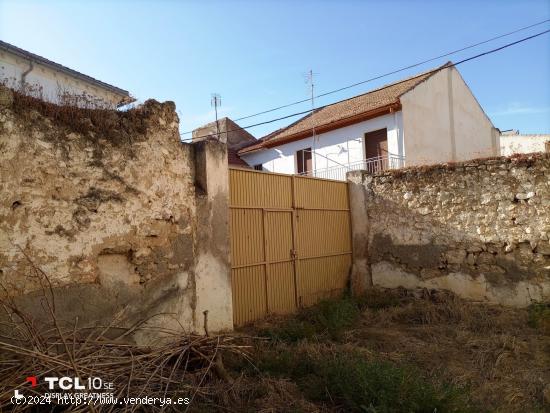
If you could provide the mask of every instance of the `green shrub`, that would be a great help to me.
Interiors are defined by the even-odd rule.
[[[427,381],[415,370],[411,368],[397,366],[387,362],[379,361],[369,361],[357,355],[338,355],[328,359],[318,360],[315,366],[315,380],[310,379],[302,385],[304,391],[310,399],[336,404],[343,407],[348,411],[376,413],[403,412],[465,412],[466,399],[461,391],[453,387],[440,385],[436,386]]]
[[[334,340],[340,339],[344,331],[350,328],[359,319],[360,311],[357,301],[346,296],[345,298],[337,300],[326,300],[321,302],[316,306],[302,314],[302,318],[313,325],[318,334],[325,335]]]
[[[418,413],[449,412],[468,412],[468,400],[464,391],[448,385],[439,384],[435,385],[426,380],[414,368],[399,366],[388,362],[367,360],[359,354],[352,353],[312,357],[304,352],[295,352],[286,349],[263,354],[258,366],[262,372],[279,377],[287,377],[294,380],[308,399],[315,402],[321,402],[349,412],[379,413],[402,412]]]
[[[367,308],[375,310],[396,306],[400,304],[398,297],[391,293],[373,290],[358,298],[346,296],[344,298],[325,300],[314,306],[303,310],[293,318],[276,327],[260,331],[260,335],[284,342],[295,342],[306,339],[320,338],[328,338],[334,340],[340,340],[344,332],[353,326],[359,318],[361,311]]]
[[[288,320],[279,326],[272,328],[260,331],[260,335],[271,338],[275,340],[289,342],[295,342],[305,339],[320,338],[327,337],[334,340],[339,340],[345,330],[350,328],[357,320],[360,314],[360,307],[356,300],[346,297],[347,298],[332,300],[325,300],[310,308],[303,310],[294,318]]]

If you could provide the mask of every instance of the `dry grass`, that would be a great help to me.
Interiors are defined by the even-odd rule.
[[[469,303],[450,294],[440,294],[436,297],[429,297],[406,299],[400,306],[377,311],[366,311],[361,324],[356,330],[349,332],[348,340],[356,345],[383,351],[388,358],[411,361],[431,374],[442,376],[456,384],[467,385],[472,389],[472,397],[476,402],[492,411],[513,412],[535,411],[544,404],[543,393],[550,380],[550,337],[542,331],[528,327],[528,310],[513,309]]]
[[[4,86],[0,82],[0,87],[9,89],[13,98],[9,106],[27,126],[42,125],[42,118],[48,119],[52,123],[65,128],[69,131],[80,134],[90,140],[107,139],[114,145],[125,145],[142,139],[150,125],[154,124],[149,118],[153,111],[158,111],[152,106],[168,105],[173,113],[172,116],[176,117],[174,104],[168,102],[161,104],[153,100],[146,101],[143,105],[129,107],[125,110],[115,110],[98,104],[94,98],[86,94],[78,95],[70,95],[64,94],[59,98],[60,104],[50,102],[43,98],[40,91],[24,89],[15,89]]]
[[[47,390],[43,387],[30,388],[24,379],[31,374],[39,376],[101,377],[104,381],[114,383],[115,396],[193,397],[188,412],[327,412],[362,411],[374,412],[429,411],[417,407],[439,405],[438,411],[461,412],[542,412],[549,409],[544,403],[544,392],[550,382],[550,338],[546,330],[532,327],[533,321],[529,311],[474,304],[459,299],[450,293],[398,290],[374,291],[359,300],[347,299],[322,304],[295,317],[274,319],[261,323],[240,335],[212,337],[191,335],[160,329],[155,330],[162,339],[153,347],[139,346],[127,339],[142,325],[127,329],[116,328],[116,321],[100,330],[58,324],[47,276],[40,272],[46,305],[45,310],[51,314],[51,323],[38,326],[7,298],[1,303],[11,316],[7,335],[0,337],[0,411],[13,410],[10,399],[16,387],[39,395]],[[111,405],[71,406],[71,411],[119,411]],[[159,406],[126,406],[127,411],[162,411]],[[537,309],[537,326],[545,311]],[[378,396],[377,405],[367,405]],[[272,337],[261,339],[257,334]],[[218,355],[223,353],[223,365]]]
[[[525,309],[511,309],[472,303],[460,299],[449,293],[440,292],[395,290],[378,290],[357,302],[361,312],[360,318],[335,341],[324,334],[297,340],[282,340],[275,348],[283,348],[291,354],[302,351],[306,354],[320,354],[325,358],[333,354],[347,354],[358,351],[365,359],[385,360],[397,365],[414,366],[433,383],[446,382],[459,388],[467,388],[474,411],[515,412],[547,412],[550,406],[544,402],[544,392],[548,391],[550,380],[550,337],[545,329],[531,327],[529,311]],[[259,331],[285,329],[288,321],[277,320],[270,326],[260,322]],[[257,348],[256,359],[274,349],[263,344]]]

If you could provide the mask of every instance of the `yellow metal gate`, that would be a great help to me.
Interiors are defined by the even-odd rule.
[[[230,173],[230,209],[233,306],[235,325],[242,325],[269,315],[291,313],[299,307],[312,305],[324,298],[340,295],[347,285],[351,263],[351,249],[349,203],[346,183],[321,179],[231,168]]]

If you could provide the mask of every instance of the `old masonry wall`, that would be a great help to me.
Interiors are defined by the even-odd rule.
[[[348,173],[352,214],[354,261],[352,284],[357,292],[372,285],[413,288],[421,287],[450,290],[465,298],[518,307],[526,306],[533,302],[550,301],[550,155],[542,153],[512,157],[504,157],[383,172],[373,175],[360,171]]]
[[[210,331],[232,329],[232,310],[228,244],[227,153],[224,145],[214,141],[206,141],[191,145],[180,143],[175,105],[171,102],[161,103],[151,100],[139,107],[125,112],[62,108],[23,97],[3,87],[0,91],[0,282],[2,297],[15,300],[38,318],[45,312],[39,304],[51,282],[55,296],[57,316],[70,320],[77,318],[81,324],[102,323],[118,314],[121,322],[129,325],[145,319],[158,326],[203,332],[203,311],[208,310]]]

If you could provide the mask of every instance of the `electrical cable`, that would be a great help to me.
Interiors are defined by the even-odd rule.
[[[455,67],[459,65],[473,60],[499,51],[520,43],[522,43],[550,32],[550,29],[549,29],[504,45],[494,49],[466,58],[455,63],[451,63],[447,65],[402,80],[381,87],[376,89],[378,91],[424,76],[432,74],[446,68]],[[275,122],[281,120],[304,114],[311,113],[311,110],[306,110],[281,117],[258,123],[226,131],[223,133],[235,132],[233,131],[243,130]],[[315,112],[325,108],[356,97],[356,96],[321,106],[315,109]],[[211,136],[209,135],[196,136],[195,139]],[[182,140],[185,141],[192,140],[192,138]],[[366,80],[361,83],[365,83],[371,80]],[[353,87],[351,85],[344,88]],[[310,99],[306,99],[305,101],[310,101]]]
[[[514,34],[545,23],[550,22],[550,18],[546,20],[522,27],[510,32],[505,33],[477,43],[469,45],[423,61],[385,73],[363,81],[358,82],[314,96],[314,98],[322,97],[345,90],[395,74],[434,61],[478,46]],[[234,119],[235,122],[257,116],[292,106],[312,100],[308,98],[290,103],[249,115]],[[181,135],[192,133],[192,131],[182,132]]]

